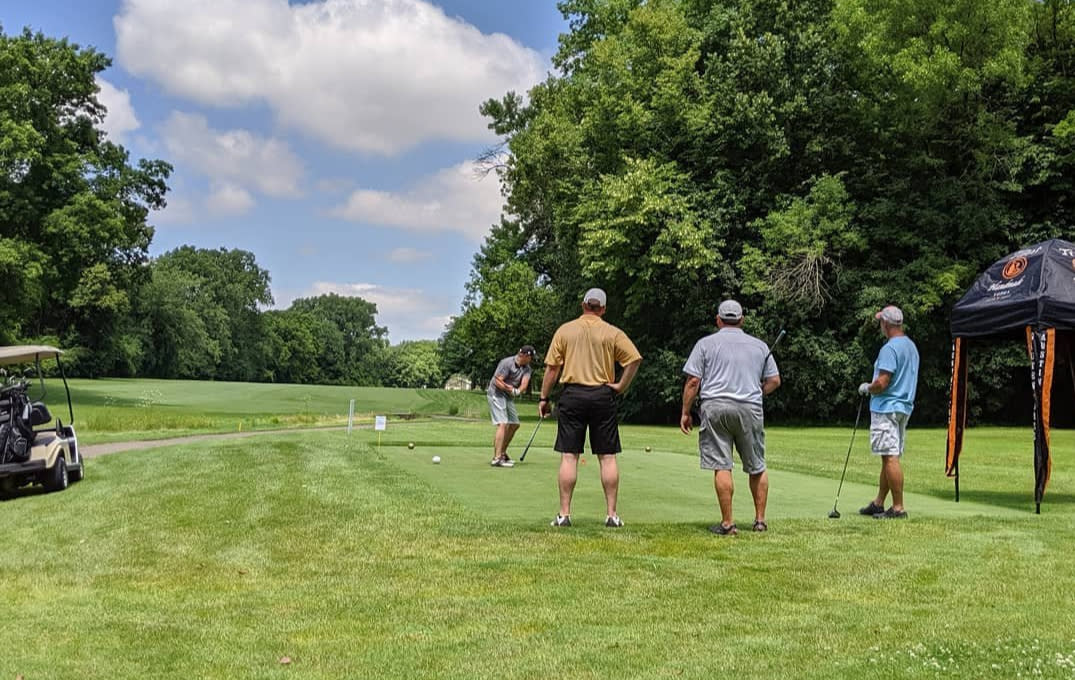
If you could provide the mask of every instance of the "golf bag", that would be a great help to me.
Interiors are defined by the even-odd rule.
[[[31,407],[25,384],[14,384],[0,390],[0,464],[25,462],[29,459],[34,433],[30,421]]]

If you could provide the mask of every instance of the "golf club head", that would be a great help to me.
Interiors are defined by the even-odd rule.
[[[833,519],[837,519],[841,517],[841,515],[838,510],[834,509],[828,514],[828,518]]]

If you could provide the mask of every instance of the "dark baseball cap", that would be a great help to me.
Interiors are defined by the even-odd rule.
[[[534,347],[530,345],[524,345],[519,349],[519,354],[527,355],[531,357],[536,356],[536,351]]]

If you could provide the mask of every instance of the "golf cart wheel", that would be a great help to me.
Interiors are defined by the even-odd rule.
[[[46,471],[43,483],[44,488],[50,492],[65,490],[68,486],[69,480],[65,459],[60,455],[52,469]]]
[[[72,464],[68,472],[68,478],[71,483],[79,482],[84,479],[84,461],[80,454],[76,452],[73,455],[73,459]]]

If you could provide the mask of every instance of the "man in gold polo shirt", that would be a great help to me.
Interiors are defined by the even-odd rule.
[[[558,475],[560,510],[552,525],[562,527],[571,526],[570,507],[577,476],[577,468],[588,428],[591,451],[598,457],[607,510],[605,526],[615,528],[624,526],[617,513],[619,475],[616,456],[621,450],[618,428],[616,397],[625,392],[637,373],[642,357],[635,346],[622,330],[603,321],[607,300],[604,290],[592,288],[583,297],[581,317],[560,326],[554,335],[545,359],[545,370],[539,403],[539,415],[543,418],[551,413],[549,395],[558,380],[564,384],[558,407],[558,430],[554,449],[562,454]],[[619,382],[615,377],[616,363],[624,367]]]

